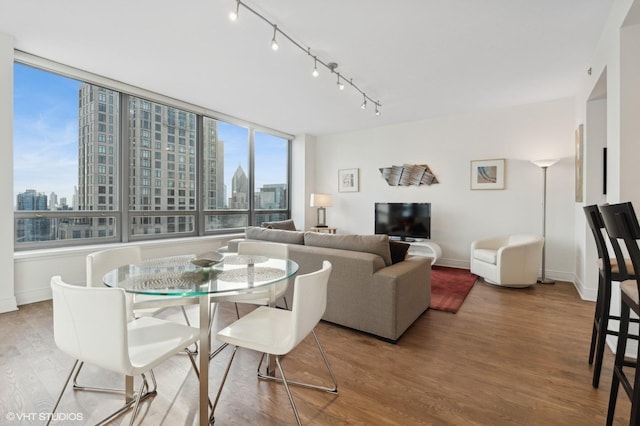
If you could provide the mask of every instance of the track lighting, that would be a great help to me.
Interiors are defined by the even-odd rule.
[[[229,19],[232,21],[236,21],[238,17],[239,9],[240,5],[240,1],[236,1],[236,7],[235,11],[232,10],[229,14]]]
[[[277,25],[274,24],[273,26],[274,30],[273,37],[271,42],[271,46],[272,50],[277,51],[279,47],[279,46],[276,39]]]
[[[234,21],[238,18],[240,5],[262,20],[273,28],[273,36],[271,42],[271,47],[275,52],[280,48],[276,38],[278,32],[285,39],[292,43],[296,47],[310,56],[314,57],[314,67],[312,71],[312,77],[319,77],[318,63],[337,75],[336,85],[340,91],[344,90],[347,84],[363,96],[363,101],[361,105],[361,109],[366,109],[369,100],[375,105],[375,115],[379,117],[382,104],[378,101],[371,98],[350,79],[336,71],[337,63],[333,62],[324,62],[312,53],[310,48],[303,45],[284,32],[274,23],[248,5],[242,0],[236,0],[236,6],[235,11],[230,11],[229,16],[230,20]]]

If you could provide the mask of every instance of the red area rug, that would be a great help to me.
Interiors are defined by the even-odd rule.
[[[430,308],[449,312],[456,313],[464,301],[476,281],[478,277],[468,271],[470,270],[438,266],[432,266],[431,275],[431,301]]]

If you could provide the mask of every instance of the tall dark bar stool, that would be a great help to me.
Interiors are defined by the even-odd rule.
[[[597,388],[599,383],[607,335],[617,336],[619,332],[609,329],[609,320],[619,320],[621,317],[610,314],[611,295],[612,281],[621,282],[630,278],[634,270],[629,258],[620,265],[616,259],[624,259],[619,243],[615,238],[610,241],[616,257],[611,257],[603,234],[604,224],[597,205],[590,205],[583,208],[587,222],[593,234],[597,250],[599,274],[598,289],[589,355],[589,364],[593,364],[595,360],[592,383],[593,387]],[[637,340],[638,336],[629,336]]]
[[[630,425],[640,425],[640,363],[640,345],[636,359],[632,362],[625,361],[625,354],[627,342],[630,314],[630,310],[640,315],[640,284],[636,278],[624,281],[620,284],[621,296],[621,305],[620,326],[607,416],[607,425],[612,425],[614,416],[618,390],[621,383],[631,403]],[[600,209],[605,226],[610,239],[622,239],[629,253],[635,271],[640,271],[640,249],[638,245],[640,238],[640,225],[631,203],[627,202],[618,204],[601,206]],[[634,367],[633,387],[622,367]],[[624,263],[624,259],[618,261]]]

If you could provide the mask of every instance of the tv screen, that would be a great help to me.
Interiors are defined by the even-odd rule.
[[[386,234],[392,237],[397,237],[403,240],[410,241],[416,239],[430,239],[430,214],[431,210],[430,203],[375,203],[375,234]]]

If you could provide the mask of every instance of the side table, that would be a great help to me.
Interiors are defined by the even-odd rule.
[[[408,255],[421,256],[428,256],[432,258],[431,265],[435,264],[437,260],[441,257],[442,253],[441,247],[437,243],[430,241],[419,241],[414,242],[410,242],[410,247],[408,251]]]
[[[314,232],[323,233],[336,234],[337,230],[337,228],[335,227],[312,227],[311,226],[310,231]]]

